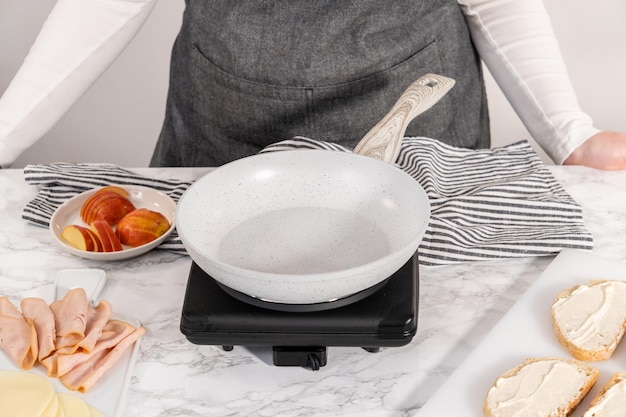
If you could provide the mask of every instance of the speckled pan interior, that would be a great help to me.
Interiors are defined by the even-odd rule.
[[[223,166],[198,179],[183,195],[177,206],[177,230],[192,259],[207,273],[222,283],[245,294],[267,301],[296,304],[325,302],[351,295],[384,280],[403,265],[417,249],[428,224],[431,209],[425,192],[413,178],[393,165],[360,155],[322,150],[294,150],[255,155]]]

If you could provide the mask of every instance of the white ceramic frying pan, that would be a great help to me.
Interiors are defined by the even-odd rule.
[[[184,193],[178,204],[176,216],[177,231],[187,251],[200,268],[224,286],[264,302],[286,304],[315,304],[340,300],[379,284],[403,266],[416,252],[429,222],[430,206],[424,190],[413,178],[394,165],[407,126],[413,118],[433,105],[454,85],[454,80],[429,73],[413,83],[403,94],[388,114],[361,141],[352,153],[317,150],[297,150],[258,154],[223,165],[200,178]]]

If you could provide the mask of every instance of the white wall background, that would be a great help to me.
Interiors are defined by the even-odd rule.
[[[162,122],[164,112],[170,51],[179,26],[184,4],[183,0],[160,0],[139,34],[119,58],[48,134],[19,158],[14,167],[21,167],[30,163],[48,163],[57,161],[78,162],[107,162],[129,167],[147,166]],[[626,0],[545,0],[550,15],[582,107],[591,115],[597,127],[608,130],[626,131]],[[4,91],[27,53],[40,28],[57,0],[0,0],[0,93]],[[491,113],[493,147],[523,139],[531,138],[492,79],[488,74],[487,79]],[[535,146],[546,162],[551,161]]]

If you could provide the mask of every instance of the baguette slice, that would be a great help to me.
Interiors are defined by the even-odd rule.
[[[586,363],[576,360],[547,357],[526,359],[523,363],[501,375],[494,383],[486,395],[483,410],[485,417],[521,417],[531,416],[554,417],[564,417],[570,414],[597,381],[599,371]]]
[[[618,345],[624,334],[626,322],[626,282],[615,280],[602,280],[572,287],[559,293],[553,303],[551,311],[554,331],[560,344],[576,359],[586,361],[602,361],[610,358]]]
[[[616,373],[611,378],[594,399],[593,399],[583,417],[620,417],[625,415],[626,411],[626,373]]]

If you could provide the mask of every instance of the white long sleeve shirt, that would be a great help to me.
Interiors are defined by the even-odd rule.
[[[121,53],[139,31],[155,5],[156,0],[58,0],[24,62],[0,100],[0,166],[9,166],[53,126]],[[591,119],[580,108],[557,44],[547,13],[541,0],[457,0],[467,19],[473,40],[483,61],[532,136],[556,163],[562,163],[573,150],[598,131],[593,125]]]

